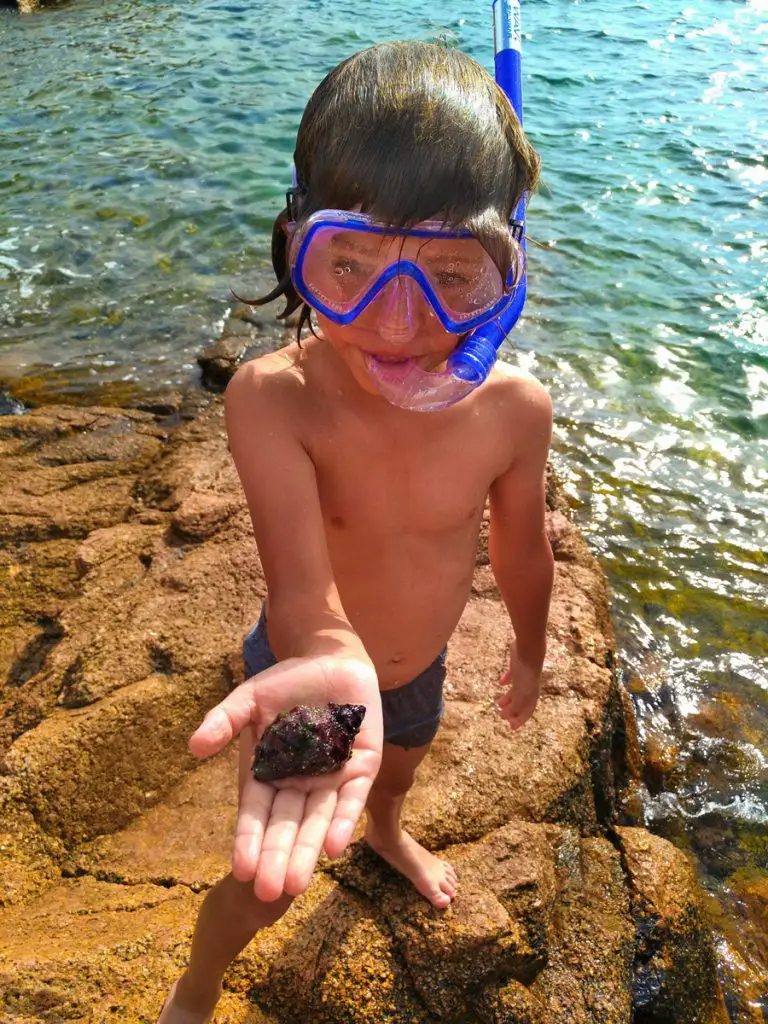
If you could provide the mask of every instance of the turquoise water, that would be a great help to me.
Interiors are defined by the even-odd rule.
[[[768,129],[768,1],[704,0],[700,3],[539,0],[524,5],[526,127],[542,155],[544,185],[530,207],[529,232],[551,248],[531,252],[529,302],[506,356],[532,369],[552,390],[557,412],[555,460],[585,531],[611,577],[623,672],[633,692],[643,739],[674,752],[672,762],[647,780],[646,821],[697,856],[702,879],[743,928],[742,957],[765,964],[765,949],[750,931],[738,887],[739,869],[768,872],[768,642],[765,619],[768,455]],[[197,379],[195,356],[218,332],[228,310],[228,287],[259,293],[269,279],[268,232],[289,179],[295,128],[309,93],[330,66],[369,43],[391,38],[447,38],[490,67],[493,61],[486,3],[273,2],[77,0],[31,17],[0,11],[0,143],[0,378],[40,378],[50,393],[63,397],[99,380],[169,387]]]

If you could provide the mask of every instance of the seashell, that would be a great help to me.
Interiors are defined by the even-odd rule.
[[[293,776],[325,774],[340,769],[351,756],[354,740],[359,730],[366,711],[363,705],[329,703],[325,706],[296,706],[289,711],[280,713],[275,720],[265,731],[254,752],[254,759],[251,767],[255,780],[270,781]]]

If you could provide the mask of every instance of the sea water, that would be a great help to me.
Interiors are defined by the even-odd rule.
[[[547,249],[530,248],[528,303],[504,356],[533,371],[552,391],[556,412],[554,458],[581,526],[611,579],[622,675],[634,699],[650,762],[643,813],[648,824],[696,856],[702,880],[746,937],[740,954],[756,963],[768,948],[749,922],[740,879],[768,876],[768,632],[766,628],[768,465],[768,103],[768,0],[533,0],[523,3],[525,125],[543,160],[542,188],[530,204],[528,230]],[[229,287],[262,294],[270,281],[269,232],[289,181],[298,118],[313,88],[334,64],[364,46],[391,38],[443,39],[493,68],[490,4],[455,0],[252,2],[241,0],[76,0],[34,15],[0,14],[0,378],[35,380],[50,395],[66,400],[104,381],[157,389],[197,381],[195,356],[218,332],[230,306]]]

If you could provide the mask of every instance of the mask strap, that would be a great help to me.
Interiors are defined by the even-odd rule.
[[[306,195],[306,189],[296,186],[286,190],[286,207],[288,212],[289,220],[295,222],[299,217],[303,201]]]

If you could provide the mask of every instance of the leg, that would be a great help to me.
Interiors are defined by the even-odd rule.
[[[429,852],[400,827],[400,816],[405,797],[413,783],[416,770],[431,746],[431,741],[421,746],[407,749],[385,741],[381,768],[369,795],[366,807],[367,819],[365,839],[378,854],[411,881],[417,890],[438,908],[443,909],[451,903],[456,893],[456,874],[453,866]]]
[[[274,902],[265,903],[256,898],[252,881],[245,882],[237,881],[230,872],[208,892],[200,910],[195,929],[189,963],[183,975],[173,986],[157,1024],[206,1024],[210,1019],[220,995],[223,975],[229,965],[251,940],[258,931],[274,924],[288,909],[294,897],[285,894]],[[239,779],[239,793],[249,770],[254,745],[249,727],[240,736]]]

